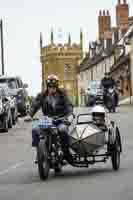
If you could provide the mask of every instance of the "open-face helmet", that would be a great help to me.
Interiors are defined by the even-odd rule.
[[[93,123],[94,121],[97,125],[101,125],[105,124],[106,111],[105,111],[104,107],[100,105],[97,105],[93,107],[92,110],[92,117]]]
[[[57,75],[52,74],[48,76],[46,83],[47,83],[47,87],[54,87],[58,88],[59,83],[59,79]]]

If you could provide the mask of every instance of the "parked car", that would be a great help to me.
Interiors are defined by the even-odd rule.
[[[10,89],[10,94],[11,92],[12,96],[15,96],[16,97],[17,105],[18,112],[23,116],[25,116],[27,112],[27,107],[26,105],[28,93],[27,93],[26,89],[28,86],[28,85],[23,83],[20,77],[15,77],[5,76],[1,76],[0,79],[0,86],[3,86],[1,85],[6,84],[9,89]]]
[[[3,83],[1,86],[0,84],[0,88],[3,88],[5,93],[5,96],[8,98],[10,105],[12,117],[12,124],[15,125],[18,119],[18,111],[16,97],[12,95],[11,91],[10,90],[5,83],[5,86]]]
[[[103,102],[103,89],[101,87],[101,81],[91,81],[88,88],[86,96],[86,106],[93,106],[95,104],[102,104]]]
[[[4,132],[8,132],[8,128],[12,128],[12,116],[11,111],[9,98],[7,97],[4,89],[2,88],[0,88],[0,127]]]

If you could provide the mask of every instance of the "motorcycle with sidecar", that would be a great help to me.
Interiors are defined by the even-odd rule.
[[[33,123],[38,123],[40,131],[39,136],[39,141],[37,149],[38,163],[38,168],[40,179],[45,180],[48,178],[49,173],[50,169],[54,169],[55,173],[59,173],[64,165],[69,164],[74,167],[88,167],[93,164],[100,162],[105,162],[109,159],[111,159],[113,169],[116,171],[120,168],[120,155],[122,151],[122,148],[120,132],[118,127],[113,120],[107,127],[102,129],[96,126],[90,118],[91,114],[89,113],[87,114],[80,114],[76,116],[72,114],[71,117],[69,115],[68,119],[64,118],[50,118],[47,116],[45,116],[40,119],[34,119]],[[69,149],[71,153],[71,159],[69,159],[69,155],[65,155],[63,148],[61,137],[56,126],[57,121],[61,121],[66,124],[69,128]]]

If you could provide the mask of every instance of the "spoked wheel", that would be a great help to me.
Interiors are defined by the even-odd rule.
[[[112,158],[111,156],[112,162],[112,166],[115,171],[118,171],[120,167],[120,155],[122,151],[121,142],[120,133],[119,135],[119,131],[120,130],[116,129],[116,138],[113,151],[112,154]]]
[[[116,109],[115,110],[114,100],[111,98],[109,98],[107,102],[107,108],[110,114],[111,112],[115,113]]]
[[[38,168],[40,179],[45,180],[47,179],[49,174],[50,166],[48,158],[48,153],[47,148],[45,142],[46,141],[41,140],[43,141],[40,141],[40,142],[37,149],[38,161]]]

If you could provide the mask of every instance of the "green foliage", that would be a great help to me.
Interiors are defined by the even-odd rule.
[[[28,95],[27,100],[29,103],[31,105],[33,101],[34,97],[33,96],[29,96]]]

